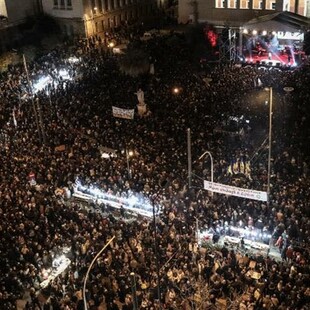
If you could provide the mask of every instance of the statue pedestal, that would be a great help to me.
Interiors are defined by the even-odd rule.
[[[147,105],[144,103],[139,103],[137,106],[138,111],[138,115],[140,116],[144,116],[146,114],[147,110]]]

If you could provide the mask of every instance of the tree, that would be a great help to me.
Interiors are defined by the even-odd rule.
[[[303,48],[306,55],[310,55],[310,31],[309,29],[306,33],[305,31],[304,38],[304,44]]]
[[[128,50],[127,50],[126,54],[121,57],[119,61],[119,65],[120,71],[124,73],[133,77],[135,77],[148,73],[150,68],[149,57],[144,51],[140,49],[130,49]]]

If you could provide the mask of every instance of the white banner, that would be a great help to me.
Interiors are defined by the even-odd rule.
[[[208,181],[204,181],[204,189],[209,191],[228,195],[240,197],[250,199],[262,201],[267,201],[267,192],[258,191],[254,190],[241,188],[222,184],[218,183],[213,183]]]
[[[112,107],[112,112],[114,117],[122,118],[127,119],[133,119],[134,117],[134,109],[124,109],[113,106]]]

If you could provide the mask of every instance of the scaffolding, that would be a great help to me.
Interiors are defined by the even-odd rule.
[[[238,44],[237,39],[237,35],[238,31],[236,29],[228,28],[224,28],[220,36],[219,57],[219,62],[222,63],[229,63],[234,61],[237,60],[238,55],[237,52],[237,46]]]

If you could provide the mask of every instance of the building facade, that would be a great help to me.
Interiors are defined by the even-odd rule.
[[[179,23],[208,22],[218,26],[240,27],[245,23],[253,18],[277,12],[290,11],[307,17],[308,11],[309,0],[179,0],[178,9],[178,19]]]
[[[26,0],[18,1],[18,6],[17,4],[17,0],[0,0],[0,16],[6,17],[7,26],[11,26],[18,25],[24,22],[29,17],[37,15],[40,11],[40,1],[38,0]]]
[[[0,0],[0,52],[5,51],[10,49],[14,41],[18,40],[20,33],[19,26],[25,22],[27,18],[35,16],[41,12],[40,0],[26,0],[18,1],[18,5],[16,4],[17,0]]]
[[[59,24],[63,33],[69,36],[79,35],[88,37],[96,35],[100,36],[111,30],[129,22],[153,16],[157,9],[159,4],[158,0],[42,0],[42,5],[44,13],[54,17]]]

